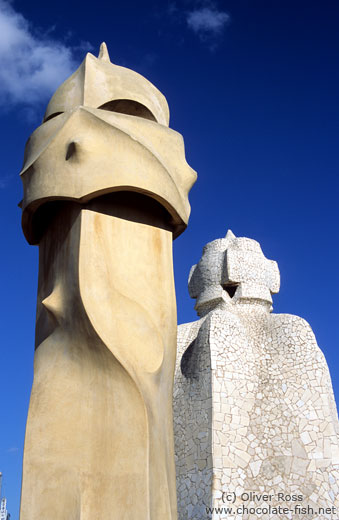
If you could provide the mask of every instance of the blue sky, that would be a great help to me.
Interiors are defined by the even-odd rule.
[[[2,299],[0,471],[4,474],[4,491],[13,520],[18,520],[23,442],[26,417],[32,378],[38,259],[38,249],[26,243],[21,231],[18,203],[23,195],[18,174],[21,168],[25,141],[41,120],[50,94],[79,65],[87,51],[97,54],[101,41],[106,41],[113,62],[136,70],[153,82],[167,97],[171,113],[171,126],[184,135],[188,163],[198,172],[198,180],[191,193],[192,213],[188,229],[174,243],[174,255],[179,323],[197,319],[187,291],[187,277],[191,265],[199,260],[203,245],[213,239],[223,237],[229,227],[238,236],[247,236],[260,242],[266,257],[277,260],[281,273],[281,291],[274,299],[274,311],[299,315],[310,323],[329,364],[337,400],[339,396],[338,355],[338,158],[339,105],[338,100],[339,3],[335,1],[271,0],[241,1],[119,1],[85,5],[81,0],[49,2],[15,0],[10,3],[0,0],[0,99],[2,148],[0,182],[2,237],[1,269],[3,294]]]

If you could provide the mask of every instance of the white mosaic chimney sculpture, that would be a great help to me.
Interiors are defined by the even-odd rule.
[[[196,301],[195,309],[200,317],[198,321],[181,325],[178,331],[178,351],[174,393],[174,411],[178,506],[180,520],[199,520],[205,518],[237,520],[244,519],[339,519],[339,427],[337,413],[327,364],[308,323],[299,317],[286,314],[271,314],[272,303],[271,294],[279,291],[280,278],[277,263],[265,258],[258,242],[247,238],[236,238],[230,230],[224,238],[205,245],[200,263],[192,267],[189,278],[189,293]]]
[[[149,81],[133,71],[111,64],[104,43],[98,59],[90,53],[76,72],[60,86],[49,103],[43,124],[29,137],[22,174],[24,188],[22,228],[29,243],[39,245],[39,277],[34,375],[25,439],[21,509],[21,520],[78,520],[101,519],[176,520],[176,504],[172,409],[173,378],[175,365],[177,320],[172,257],[172,239],[185,229],[190,211],[188,193],[197,176],[186,162],[182,136],[168,127],[169,114],[166,99]]]

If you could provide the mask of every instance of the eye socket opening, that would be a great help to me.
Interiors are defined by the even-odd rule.
[[[236,291],[239,284],[223,284],[222,287],[229,295],[232,299],[235,294]]]
[[[156,122],[157,122],[156,118],[150,110],[144,105],[136,101],[127,99],[119,99],[110,101],[98,107],[100,109],[113,112],[136,116],[139,117]],[[43,124],[44,123],[59,115],[63,113],[62,111],[51,114],[43,120]]]
[[[139,117],[156,122],[157,121],[153,114],[147,107],[140,103],[136,101],[127,99],[116,99],[108,102],[98,107],[100,109]]]
[[[50,115],[43,121],[44,123],[59,115],[63,113],[64,112],[58,112],[54,113]]]

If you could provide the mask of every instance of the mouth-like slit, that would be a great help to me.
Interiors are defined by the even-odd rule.
[[[130,191],[117,191],[96,197],[85,203],[79,201],[63,200],[55,200],[46,202],[37,209],[32,218],[31,226],[33,230],[33,243],[37,244],[50,226],[55,217],[69,205],[75,205],[80,209],[82,208],[103,213],[125,219],[168,230],[173,232],[175,237],[176,225],[173,218],[164,206],[151,197],[141,193]]]
[[[127,220],[132,221],[173,231],[173,225],[172,218],[168,211],[157,201],[151,197],[144,194],[132,191],[118,191],[94,198],[86,204],[86,208],[90,210],[96,211]]]
[[[224,290],[228,293],[232,299],[237,289],[238,285],[239,284],[223,284],[222,286]]]

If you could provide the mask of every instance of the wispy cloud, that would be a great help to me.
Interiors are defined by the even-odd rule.
[[[210,50],[215,50],[219,43],[226,28],[229,24],[231,20],[230,14],[218,7],[217,1],[213,0],[182,0],[185,6],[179,8],[179,3],[172,0],[168,3],[167,11],[168,15],[177,23],[184,22],[187,28],[195,33],[203,43],[207,44]]]
[[[19,448],[14,446],[12,448],[11,446],[8,450],[7,448],[7,453],[13,453],[18,452]]]
[[[187,17],[186,18],[188,27],[196,33],[202,38],[213,36],[219,36],[230,22],[230,16],[228,13],[219,10],[215,7],[200,7],[187,13]]]
[[[15,179],[15,175],[13,174],[4,174],[0,173],[0,190],[6,189],[10,182]]]
[[[16,12],[10,3],[4,0],[0,0],[0,105],[17,104],[32,105],[41,100],[45,100],[67,76],[73,72],[78,65],[74,56],[75,48],[53,39],[47,32],[44,36],[38,36],[29,23],[20,13]]]

